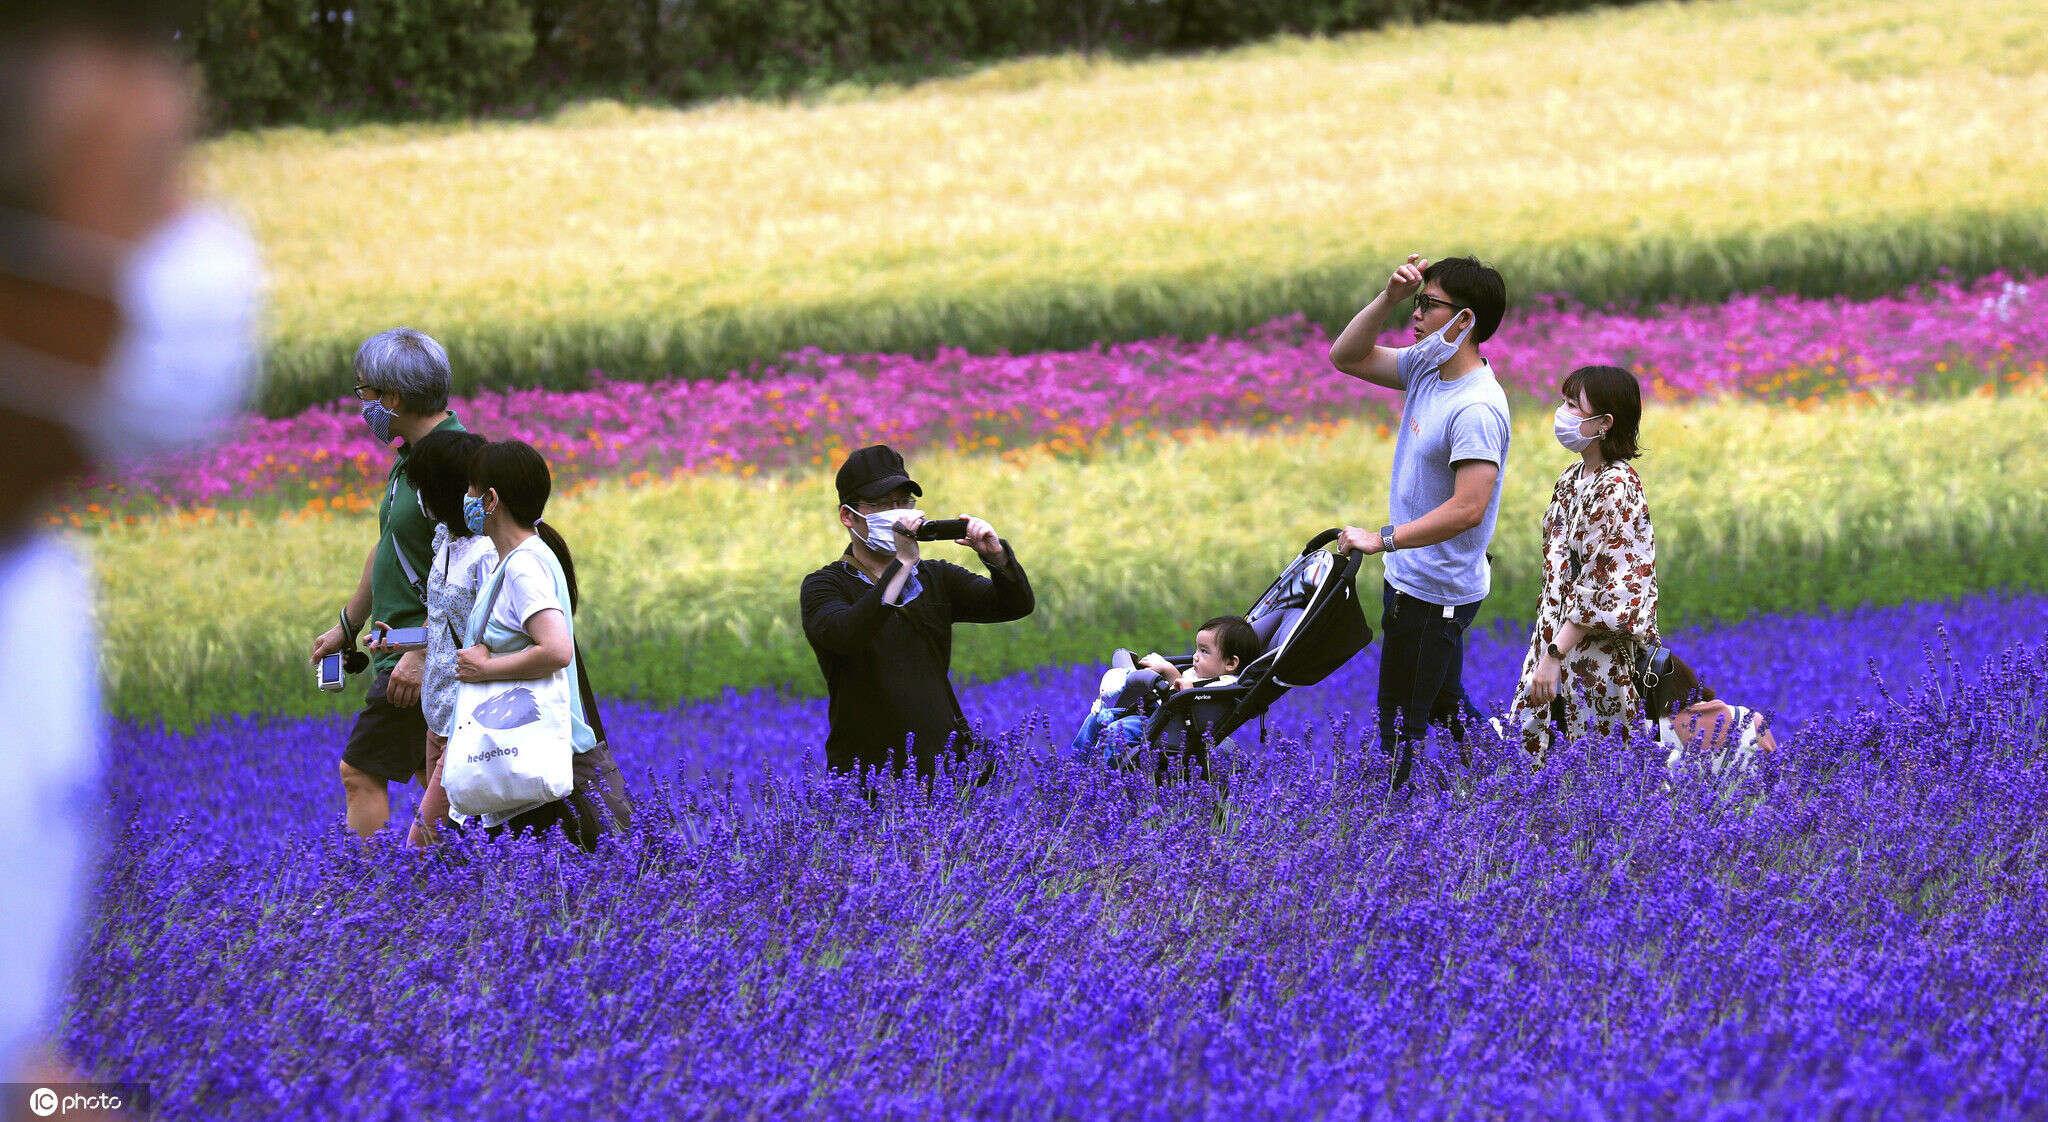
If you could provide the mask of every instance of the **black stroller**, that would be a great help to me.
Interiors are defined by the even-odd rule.
[[[1145,730],[1146,757],[1157,759],[1161,776],[1209,777],[1211,750],[1253,719],[1262,718],[1274,702],[1293,688],[1317,684],[1370,644],[1373,636],[1354,585],[1363,554],[1335,554],[1326,549],[1342,532],[1331,528],[1314,537],[1244,615],[1264,644],[1262,652],[1239,671],[1237,682],[1225,685],[1194,687],[1159,697],[1157,676],[1141,670],[1131,674],[1116,702],[1119,707],[1150,713]],[[1193,661],[1190,655],[1178,655],[1167,660],[1183,670]],[[1114,664],[1130,666],[1130,651],[1118,650]]]

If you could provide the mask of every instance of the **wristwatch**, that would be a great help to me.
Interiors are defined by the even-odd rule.
[[[1551,658],[1560,662],[1562,661],[1562,653],[1553,641],[1546,643],[1546,654]]]
[[[1382,539],[1382,552],[1394,552],[1399,548],[1395,541],[1395,527],[1392,523],[1380,528],[1379,534]]]

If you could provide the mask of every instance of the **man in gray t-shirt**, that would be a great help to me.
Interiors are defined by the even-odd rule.
[[[1462,741],[1467,722],[1479,720],[1461,685],[1463,637],[1491,586],[1487,550],[1495,525],[1511,432],[1505,395],[1477,347],[1495,332],[1505,311],[1505,286],[1498,272],[1467,256],[1431,263],[1414,254],[1392,274],[1384,290],[1353,319],[1332,345],[1329,358],[1339,371],[1405,395],[1392,468],[1388,522],[1378,531],[1346,527],[1338,547],[1385,554],[1379,711],[1382,746],[1393,758],[1392,786],[1404,784],[1429,724],[1445,725]],[[1376,343],[1394,306],[1412,298],[1416,303],[1410,322],[1415,344],[1400,349]]]

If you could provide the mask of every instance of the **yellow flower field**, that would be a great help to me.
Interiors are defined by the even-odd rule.
[[[1656,519],[1665,620],[1961,594],[1999,585],[2048,583],[2048,460],[2035,452],[2048,423],[2048,398],[2036,392],[1926,404],[1831,405],[1800,412],[1733,402],[1647,414],[1641,469]],[[1245,434],[1020,462],[956,453],[913,458],[933,512],[981,512],[1013,541],[1040,595],[1039,611],[1021,624],[960,630],[956,668],[977,676],[1100,657],[1116,644],[1180,644],[1190,623],[1220,610],[1242,610],[1304,540],[1327,526],[1383,520],[1391,442],[1365,423],[1336,423],[1306,431]],[[579,620],[595,677],[607,692],[665,699],[758,684],[821,688],[796,618],[799,581],[842,549],[828,467],[804,482],[705,475],[649,484],[601,483],[553,505],[547,516],[570,540],[588,600]],[[181,721],[213,711],[338,711],[346,702],[314,693],[303,650],[353,583],[375,532],[373,518],[328,512],[325,516],[112,525],[91,536],[101,577],[105,664],[115,700],[123,711]],[[1519,419],[1495,545],[1495,589],[1483,618],[1527,618],[1536,600],[1536,529],[1553,480],[1569,461],[1550,438],[1548,415],[1525,409]],[[957,546],[933,545],[931,556],[960,555]]]
[[[1852,289],[1952,264],[2020,266],[2048,254],[2048,148],[2034,142],[2048,95],[2048,9],[2030,0],[1732,0],[1651,5],[1501,25],[1432,25],[1134,64],[1061,58],[1007,64],[961,79],[812,105],[723,104],[686,111],[591,105],[544,123],[274,131],[225,137],[206,148],[206,180],[252,214],[275,268],[275,409],[329,397],[323,381],[364,334],[401,322],[444,336],[489,380],[563,384],[596,363],[628,376],[663,369],[717,376],[729,361],[811,343],[838,350],[940,343],[1026,345],[1245,323],[1287,310],[1334,315],[1403,251],[1474,251],[1502,260],[1517,291],[1564,287],[1601,299],[1646,287],[1701,297],[1767,281]]]

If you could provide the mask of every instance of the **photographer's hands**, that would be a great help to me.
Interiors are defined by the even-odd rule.
[[[967,534],[955,543],[970,547],[981,557],[985,565],[993,570],[1004,565],[1005,555],[1001,538],[990,524],[981,518],[969,516]]]
[[[914,567],[921,558],[919,544],[915,537],[916,531],[927,520],[920,516],[901,518],[891,525],[892,533],[895,544],[895,557],[907,568]]]

